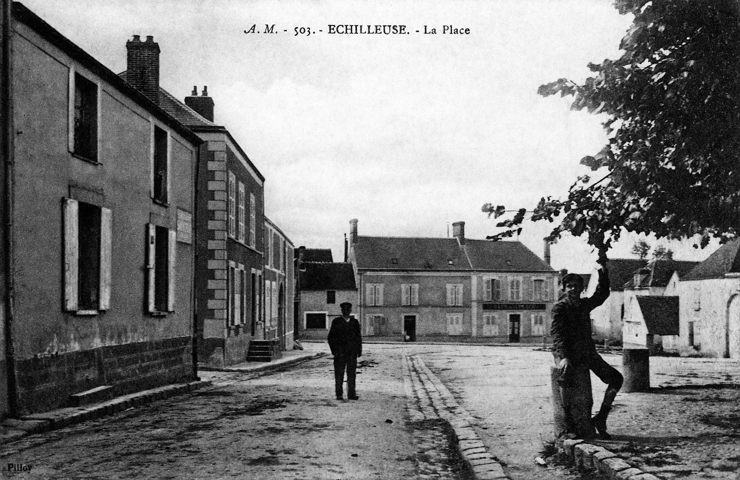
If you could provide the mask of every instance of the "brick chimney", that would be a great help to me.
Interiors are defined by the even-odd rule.
[[[214,102],[211,97],[208,96],[207,87],[204,85],[201,96],[197,96],[197,86],[194,86],[191,96],[185,97],[185,104],[194,110],[203,117],[212,122],[214,119]]]
[[[354,219],[350,220],[350,244],[353,245],[357,243],[358,231],[358,221],[357,219]]]
[[[127,71],[126,76],[127,82],[138,90],[154,102],[159,104],[159,58],[160,50],[158,44],[153,41],[153,36],[147,36],[146,41],[142,42],[139,35],[134,35],[132,40],[127,41],[126,45],[127,51]]]
[[[544,241],[544,261],[549,265],[551,265],[551,247],[550,243],[546,238]]]
[[[453,228],[453,235],[458,241],[460,245],[465,245],[465,229],[464,231],[465,221],[460,221],[452,224]]]

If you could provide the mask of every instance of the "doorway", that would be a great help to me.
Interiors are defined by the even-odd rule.
[[[416,342],[416,315],[404,315],[404,333],[405,331],[404,341],[409,342]]]
[[[521,314],[510,314],[509,317],[510,328],[509,329],[509,342],[514,343],[520,342],[521,317]]]

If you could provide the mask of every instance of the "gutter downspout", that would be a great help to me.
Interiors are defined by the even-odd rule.
[[[4,303],[7,377],[8,385],[8,412],[11,417],[17,415],[18,410],[17,399],[17,384],[15,358],[15,344],[13,336],[14,310],[14,210],[14,133],[12,97],[12,15],[12,0],[3,0],[2,9],[3,22],[2,73],[2,109],[0,122],[3,126],[2,154],[4,159],[4,193],[2,221],[3,225],[3,239],[4,287],[3,297]]]

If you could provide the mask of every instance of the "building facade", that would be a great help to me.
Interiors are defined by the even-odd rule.
[[[645,266],[647,261],[638,259],[610,259],[608,265],[610,284],[610,294],[606,301],[591,312],[592,324],[592,331],[595,339],[600,341],[604,340],[618,342],[622,342],[622,331],[625,312],[625,296],[624,292],[625,284],[632,279],[637,271]],[[591,273],[589,282],[585,287],[584,296],[592,296],[598,286],[598,275]]]
[[[296,334],[298,339],[326,339],[330,328],[332,319],[342,315],[340,307],[341,303],[348,302],[353,305],[353,313],[358,307],[358,295],[352,263],[332,262],[330,250],[328,255],[322,255],[323,251],[300,247],[296,252],[296,260],[300,282],[298,290],[299,294]]]
[[[355,268],[359,299],[357,312],[365,335],[413,341],[418,338],[430,339],[512,343],[546,341],[550,334],[550,312],[555,300],[557,273],[545,262],[519,242],[510,241],[500,242],[466,239],[463,222],[455,222],[453,238],[369,237],[358,235],[356,219],[350,223],[349,257]]]
[[[693,269],[679,282],[679,351],[683,354],[697,354],[710,357],[740,359],[740,240],[735,240],[725,244]]]
[[[140,93],[22,5],[12,5],[12,116],[4,126],[13,135],[7,154],[13,167],[3,173],[12,177],[2,235],[10,249],[2,252],[4,267],[12,274],[2,300],[12,302],[11,315],[3,315],[5,343],[2,385],[4,401],[0,414],[17,415],[67,406],[71,397],[96,389],[111,396],[196,377],[193,349],[194,317],[194,241],[191,221],[195,206],[193,191],[200,139],[157,105],[152,99]]]
[[[294,339],[293,310],[293,300],[295,296],[295,282],[293,258],[294,246],[288,237],[269,219],[265,217],[265,229],[264,298],[264,312],[265,323],[262,335],[263,339],[276,342],[282,350],[288,350],[293,348]]]

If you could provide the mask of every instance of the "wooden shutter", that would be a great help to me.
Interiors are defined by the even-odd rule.
[[[76,200],[65,198],[63,203],[64,217],[64,265],[65,269],[64,276],[64,309],[67,311],[76,311],[78,308],[78,280],[79,276],[78,267],[79,263],[78,228],[78,219],[79,205]]]
[[[453,298],[453,285],[447,283],[446,288],[447,297],[446,304],[449,305],[454,305]]]
[[[493,279],[489,279],[484,281],[485,289],[485,300],[492,300],[493,298],[492,293],[493,295],[493,289],[492,285],[494,281]]]
[[[381,306],[383,305],[383,296],[384,286],[383,284],[380,284],[376,285],[376,305]]]
[[[375,304],[375,285],[373,284],[367,284],[366,287],[366,304],[370,306],[374,306]]]
[[[112,213],[110,209],[106,208],[101,208],[100,213],[101,217],[100,240],[100,274],[99,297],[99,310],[108,310],[110,307],[111,291],[111,273],[112,251]]]
[[[170,313],[175,310],[176,292],[176,237],[177,233],[176,230],[168,230],[169,237],[168,246],[168,286],[167,309]]]
[[[409,305],[410,303],[410,285],[406,284],[402,284],[401,286],[402,300],[402,305]]]
[[[147,308],[148,312],[155,312],[155,273],[156,251],[156,225],[149,223],[151,224],[147,224],[147,249],[146,254],[147,261],[146,265],[147,271]]]
[[[418,305],[419,303],[419,286],[418,284],[414,284],[412,285],[411,286],[411,305]]]

